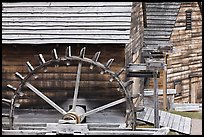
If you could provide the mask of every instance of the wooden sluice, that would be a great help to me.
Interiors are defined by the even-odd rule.
[[[192,121],[191,118],[169,113],[169,112],[159,110],[159,119],[160,117],[159,125],[162,127],[168,127],[170,130],[185,134],[190,134],[191,132]],[[152,124],[154,124],[154,109],[149,107],[145,107],[143,112],[138,112],[138,115],[137,120],[139,120]]]

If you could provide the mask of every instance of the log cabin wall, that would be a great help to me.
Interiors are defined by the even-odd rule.
[[[170,54],[169,55],[167,59],[168,65],[167,76],[168,88],[171,88],[178,87],[179,91],[178,92],[178,96],[175,101],[180,102],[191,102],[191,98],[195,95],[193,103],[198,102],[202,100],[202,15],[199,6],[198,2],[182,2],[179,11],[173,31],[171,36],[171,40],[176,50],[176,53]],[[186,11],[190,11],[191,15],[191,19],[189,20],[191,24],[191,29],[188,30],[186,27],[187,22],[186,17]],[[196,95],[193,93],[194,91],[197,92]]]
[[[128,63],[141,63],[141,49],[143,46],[143,39],[144,31],[143,18],[142,3],[140,2],[133,2],[132,9],[131,21],[130,36],[130,40],[129,44],[127,44],[125,49],[126,63],[124,64],[128,65]],[[131,86],[133,94],[135,94],[140,93],[143,87],[143,79],[137,78],[131,78],[134,82],[132,86]]]

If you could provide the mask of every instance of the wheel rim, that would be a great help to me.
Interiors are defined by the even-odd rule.
[[[52,65],[58,65],[62,63],[65,64],[72,61],[78,61],[78,65],[81,61],[81,63],[87,63],[91,65],[92,66],[101,68],[101,70],[105,73],[110,75],[111,77],[112,78],[116,80],[119,85],[121,90],[120,90],[125,96],[125,98],[128,103],[128,108],[131,111],[126,118],[126,125],[127,123],[128,117],[132,116],[133,124],[131,125],[133,130],[135,130],[136,122],[136,116],[134,106],[130,92],[127,88],[128,85],[119,78],[119,75],[126,69],[121,69],[121,72],[116,73],[110,70],[109,68],[113,60],[111,58],[105,65],[97,61],[100,54],[98,51],[95,55],[96,56],[98,56],[94,58],[96,59],[92,59],[84,57],[85,52],[85,48],[82,48],[82,49],[79,56],[71,56],[70,49],[71,51],[71,47],[68,47],[69,51],[68,54],[66,51],[65,57],[62,57],[58,58],[56,54],[56,50],[55,49],[53,50],[54,58],[48,61],[44,61],[38,66],[29,71],[29,73],[24,77],[20,77],[22,78],[20,83],[13,97],[12,98],[13,101],[12,101],[10,109],[10,114],[9,112],[10,118],[9,122],[10,124],[10,128],[13,129],[13,125],[14,119],[13,121],[15,107],[14,105],[16,101],[16,100],[22,92],[22,87],[26,85],[28,80],[33,76],[37,74],[38,71]],[[78,122],[75,123],[80,123],[80,116],[74,112],[68,111],[70,112],[62,112],[63,114],[63,119],[73,118],[74,119]]]

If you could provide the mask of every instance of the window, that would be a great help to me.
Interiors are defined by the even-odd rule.
[[[192,20],[191,15],[192,17],[192,11],[191,10],[187,10],[186,13],[186,30],[191,30],[192,28],[192,23],[191,25]]]

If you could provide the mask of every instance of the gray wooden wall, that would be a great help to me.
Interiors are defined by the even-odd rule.
[[[128,43],[129,41],[130,28],[131,18],[131,10],[132,2],[15,2],[9,3],[2,3],[2,43],[25,44],[33,44],[56,43]]]

